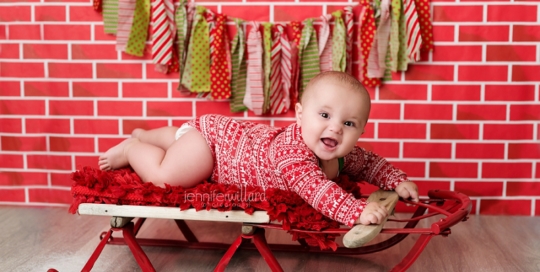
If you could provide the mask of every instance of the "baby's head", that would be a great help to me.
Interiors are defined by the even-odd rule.
[[[301,127],[303,140],[312,151],[322,160],[329,160],[342,157],[351,152],[360,136],[364,133],[364,128],[368,120],[371,105],[369,94],[357,79],[346,73],[333,71],[321,73],[312,79],[307,85],[300,102],[295,105],[297,124]]]

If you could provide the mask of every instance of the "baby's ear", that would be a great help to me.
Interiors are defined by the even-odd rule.
[[[300,103],[296,103],[295,107],[296,121],[296,122],[298,126],[301,126],[302,110],[302,105]]]

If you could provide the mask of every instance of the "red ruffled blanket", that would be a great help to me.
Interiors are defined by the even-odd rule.
[[[226,211],[234,209],[243,209],[246,213],[251,214],[256,210],[266,211],[271,220],[282,222],[282,228],[292,234],[292,240],[304,239],[310,246],[318,246],[322,249],[337,249],[335,239],[339,234],[308,233],[294,231],[295,229],[320,231],[331,228],[339,228],[340,224],[319,213],[294,192],[271,188],[266,190],[255,186],[248,186],[240,188],[235,185],[219,184],[205,181],[192,188],[185,188],[174,186],[159,187],[150,182],[144,183],[140,178],[131,168],[127,168],[111,171],[104,171],[87,167],[72,173],[73,184],[71,190],[74,199],[68,212],[75,214],[80,203],[100,203],[124,205],[137,205],[178,207],[182,210],[193,208],[200,210],[216,209],[220,211]],[[356,182],[350,181],[344,176],[335,181],[343,188],[357,197],[360,197],[360,188]]]

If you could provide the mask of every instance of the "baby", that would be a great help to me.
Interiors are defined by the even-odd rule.
[[[166,183],[174,186],[191,187],[207,179],[220,183],[242,186],[250,185],[294,191],[313,207],[329,218],[349,226],[356,224],[379,224],[388,214],[387,209],[377,203],[366,203],[365,199],[356,199],[331,180],[339,175],[348,175],[351,180],[366,181],[386,190],[395,190],[400,197],[418,202],[418,190],[416,185],[407,179],[406,174],[395,168],[383,158],[356,145],[368,120],[370,109],[370,96],[358,80],[345,73],[332,71],[319,74],[309,82],[299,103],[295,105],[296,123],[283,128],[277,128],[251,122],[234,120],[221,115],[204,115],[188,122],[180,127],[165,127],[149,130],[135,129],[130,138],[111,148],[98,159],[101,170],[117,169],[130,165],[144,182],[150,181],[159,186]]]

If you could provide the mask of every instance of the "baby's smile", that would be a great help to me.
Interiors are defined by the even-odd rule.
[[[337,140],[330,138],[321,138],[321,140],[325,146],[332,149],[336,147],[338,144]]]

